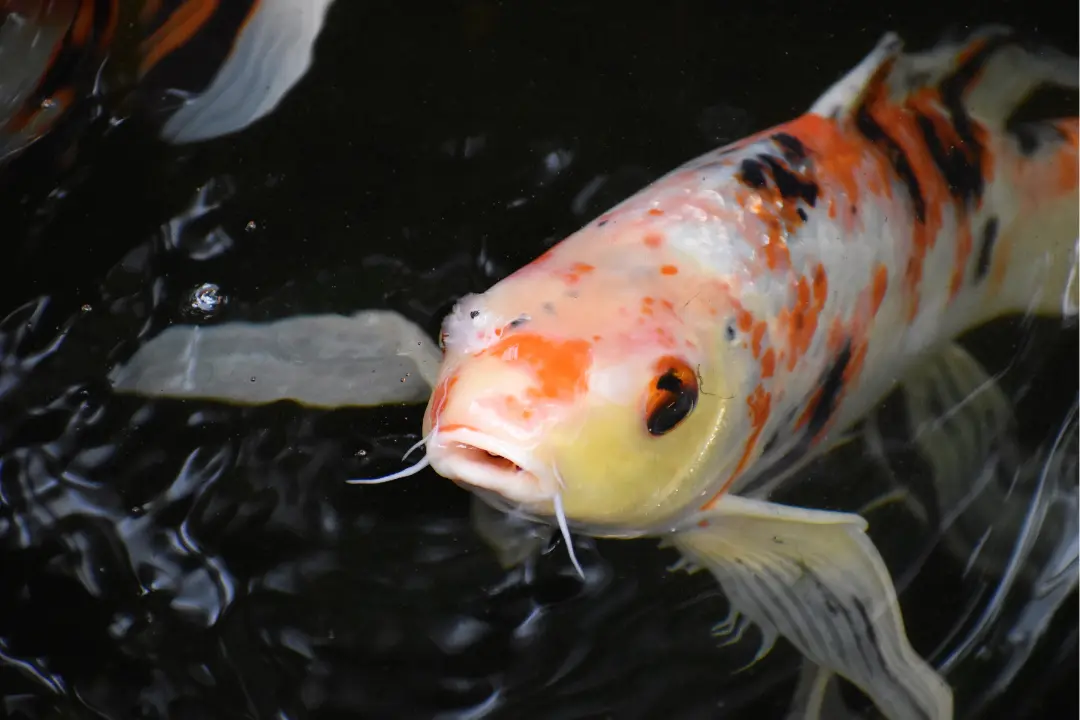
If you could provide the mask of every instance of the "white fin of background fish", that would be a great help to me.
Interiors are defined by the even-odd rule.
[[[394,311],[365,310],[348,317],[340,315],[297,316],[268,323],[229,322],[211,326],[173,325],[139,348],[133,357],[109,374],[114,391],[157,397],[217,399],[242,404],[268,403],[286,399],[314,407],[366,406],[396,403],[423,403],[429,398],[442,354],[423,330]]]
[[[190,99],[170,117],[161,131],[163,139],[176,144],[193,143],[237,132],[274,110],[293,86],[306,74],[312,62],[314,46],[333,0],[262,0],[259,7],[245,25],[225,62],[206,90]]]

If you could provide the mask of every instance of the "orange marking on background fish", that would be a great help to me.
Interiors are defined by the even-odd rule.
[[[663,265],[660,269],[661,274],[666,275],[674,275],[678,274],[678,268],[673,265]]]
[[[254,0],[251,7],[248,12],[243,21],[236,36],[238,38],[246,28],[250,22],[254,19],[260,10],[260,6],[263,4],[263,0]]]
[[[654,233],[649,233],[643,239],[643,243],[650,248],[656,249],[662,246],[663,242],[663,238],[659,235]]]
[[[101,47],[110,47],[119,22],[119,0],[110,0],[109,5],[109,12],[107,21],[101,35]]]
[[[189,41],[217,10],[219,0],[187,0],[148,38],[141,45],[143,58],[139,68],[140,75],[145,75],[164,58]]]
[[[498,357],[509,365],[527,366],[536,379],[536,386],[529,390],[529,395],[534,398],[558,401],[568,401],[587,388],[588,372],[591,362],[591,344],[583,340],[573,340],[561,341],[530,333],[521,333],[507,336],[481,353]]]
[[[149,25],[161,10],[161,0],[144,0],[144,4],[140,10],[138,17],[139,22],[144,25]]]
[[[659,216],[664,214],[664,210],[657,208],[653,208],[648,211],[648,215]]]
[[[94,5],[93,0],[83,0],[80,5],[71,28],[71,38],[75,45],[80,46],[84,46],[87,42],[89,38],[93,27]]]

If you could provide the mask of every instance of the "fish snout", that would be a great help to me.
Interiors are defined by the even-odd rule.
[[[481,489],[495,493],[511,503],[518,505],[531,505],[551,500],[558,491],[558,485],[553,473],[547,468],[528,450],[513,442],[469,426],[453,425],[435,431],[427,444],[427,456],[432,468],[440,475],[468,489]]]

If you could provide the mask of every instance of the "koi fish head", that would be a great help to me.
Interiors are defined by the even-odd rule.
[[[438,473],[501,505],[536,515],[562,512],[575,524],[638,529],[661,521],[691,503],[717,475],[710,463],[728,434],[730,400],[744,370],[725,363],[723,328],[689,306],[694,281],[679,283],[654,268],[646,272],[578,263],[558,271],[526,268],[483,294],[464,298],[443,324],[444,356],[436,388],[426,411],[424,425],[428,462]]]

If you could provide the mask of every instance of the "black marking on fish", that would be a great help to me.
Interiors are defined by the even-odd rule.
[[[773,135],[771,139],[781,148],[787,161],[794,165],[806,160],[807,156],[806,148],[800,140],[789,134],[780,132]]]
[[[808,220],[808,216],[806,212],[803,208],[798,208],[797,213],[802,221],[805,222]]]
[[[760,155],[758,159],[770,168],[772,176],[778,190],[783,198],[787,200],[801,198],[813,208],[815,204],[819,193],[819,189],[816,183],[800,177],[791,171],[775,158],[765,155]]]
[[[787,439],[792,437],[799,413],[798,409],[791,412],[765,440],[759,462],[754,472],[754,479],[781,476],[801,462],[812,450],[816,439],[836,410],[839,397],[844,387],[844,374],[853,356],[850,338],[828,368],[823,372],[816,385],[809,395],[808,402],[820,391],[815,407],[805,426],[798,432],[790,446],[780,456],[769,458],[779,443],[782,433]],[[746,489],[752,488],[752,482]]]
[[[994,247],[997,239],[999,227],[999,220],[995,217],[990,217],[986,222],[983,229],[977,261],[974,270],[976,282],[984,279],[989,270],[991,260]]]
[[[597,222],[597,227],[603,227],[610,221],[606,220],[601,220]]]
[[[1006,128],[1016,140],[1020,151],[1025,157],[1029,157],[1035,153],[1039,148],[1041,144],[1039,135],[1036,131],[1035,127],[1030,123],[1022,123]]]
[[[744,184],[755,189],[761,189],[765,188],[767,184],[763,170],[762,164],[756,160],[751,158],[747,158],[742,161],[738,175],[739,180]]]
[[[913,171],[909,158],[901,146],[891,137],[884,130],[872,116],[864,103],[856,112],[856,128],[865,138],[875,145],[889,161],[896,175],[904,185],[908,193],[916,220],[921,224],[925,224],[926,212],[926,203],[918,180]]]
[[[838,399],[844,387],[844,374],[850,362],[852,354],[851,341],[849,339],[819,381],[820,395],[807,423],[806,430],[807,439],[812,442],[826,425],[836,409]]]
[[[920,113],[916,113],[916,121],[921,131],[924,142],[937,169],[946,182],[952,195],[963,202],[968,208],[982,195],[984,188],[984,180],[980,162],[981,148],[971,148],[974,162],[965,151],[965,147],[951,146],[947,149],[938,134],[932,121]]]
[[[1068,139],[1061,129],[1054,122],[1038,121],[1029,121],[1027,122],[1011,122],[1006,124],[1006,131],[1015,141],[1020,152],[1026,157],[1030,157],[1040,150],[1047,144],[1058,144]]]
[[[826,610],[832,618],[842,618],[847,627],[851,628],[852,635],[856,641],[856,647],[863,663],[867,666],[873,666],[872,660],[867,653],[863,642],[859,642],[860,628],[839,597],[820,578],[808,565],[800,561],[799,565],[806,579],[816,587],[819,595],[824,599]],[[856,596],[851,598],[861,612],[863,622],[867,624],[868,635],[873,638],[873,632],[868,623],[869,618],[865,615],[865,608],[861,608],[861,604]],[[880,659],[880,651],[874,644]],[[888,675],[888,668],[882,665]],[[850,662],[857,659],[849,657]]]
[[[805,606],[795,588],[791,585],[790,581],[769,565],[763,565],[760,572],[771,576],[774,582],[770,583],[770,588],[779,588],[784,597],[788,612],[792,615],[790,625],[792,631],[804,647],[812,647],[808,637],[812,633],[816,646],[821,647],[835,646],[840,640],[836,635],[835,630],[831,625],[825,625],[831,632],[832,638],[826,638],[819,623],[814,622],[815,618],[807,616],[803,611]],[[783,544],[781,539],[773,537],[774,543]],[[799,569],[805,573],[805,565]]]
[[[480,313],[478,310],[471,310],[469,314],[470,319],[474,319],[478,317]]]

